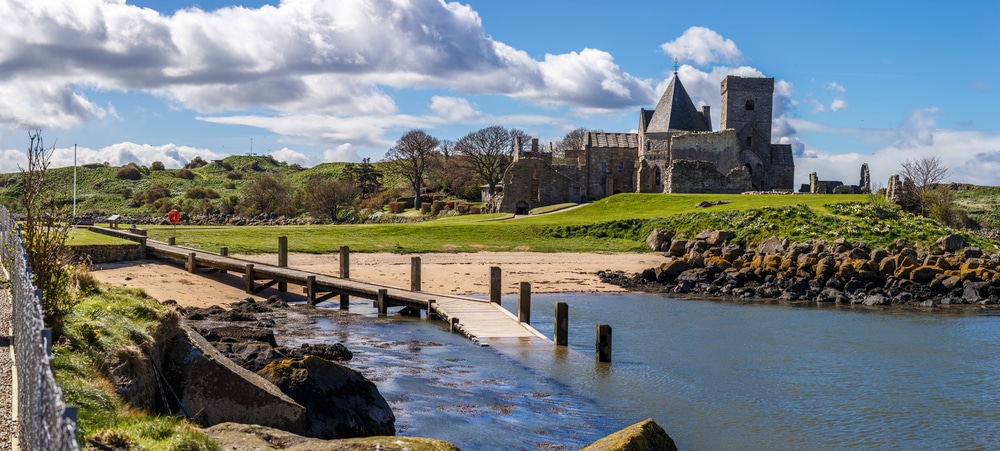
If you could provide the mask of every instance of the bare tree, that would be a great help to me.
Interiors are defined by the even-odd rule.
[[[584,146],[588,131],[587,129],[582,128],[578,128],[567,133],[555,146],[557,157],[564,158],[567,150],[582,150]]]
[[[294,188],[281,176],[275,177],[268,173],[262,173],[241,189],[241,198],[239,204],[243,215],[250,217],[263,213],[267,214],[288,215],[295,213],[296,207],[294,200]]]
[[[387,152],[384,159],[386,171],[401,176],[409,182],[414,191],[414,205],[416,209],[420,209],[421,188],[423,187],[424,175],[429,165],[435,164],[434,153],[440,141],[419,128],[407,132],[398,140],[396,145]]]
[[[512,147],[513,133],[501,126],[495,125],[472,132],[466,135],[455,144],[455,151],[463,155],[465,164],[478,174],[489,187],[489,194],[495,194],[497,185],[502,178],[506,169],[510,165],[512,158]]]
[[[924,214],[931,209],[933,202],[935,196],[931,196],[931,191],[939,184],[945,180],[950,174],[949,167],[944,164],[940,157],[934,156],[927,156],[916,159],[909,159],[901,163],[900,174],[904,179],[908,179],[913,183],[919,203],[920,213]]]
[[[530,150],[531,140],[531,136],[522,130],[513,128],[509,130],[510,138],[510,142],[513,143],[520,137],[520,147],[518,150],[523,153]]]
[[[310,181],[306,187],[306,201],[311,215],[318,219],[325,217],[334,222],[338,220],[341,210],[353,205],[356,195],[356,188],[353,182],[343,179],[334,180],[323,178],[317,178]]]
[[[62,319],[73,307],[75,301],[69,292],[68,273],[64,265],[67,255],[66,241],[69,233],[69,224],[64,209],[56,207],[55,200],[44,198],[45,179],[53,148],[45,148],[40,130],[29,132],[30,145],[27,154],[27,170],[19,166],[23,182],[23,192],[21,200],[26,213],[23,230],[23,241],[36,286],[42,289],[46,324],[58,333],[61,328]]]

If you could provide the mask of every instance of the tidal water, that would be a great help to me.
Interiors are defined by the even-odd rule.
[[[644,294],[534,294],[532,305],[532,325],[551,337],[554,302],[568,302],[570,315],[570,349],[496,342],[483,349],[444,330],[442,325],[407,318],[374,316],[370,301],[357,300],[349,314],[325,308],[316,324],[320,339],[343,343],[356,354],[351,365],[374,381],[397,413],[397,434],[426,436],[452,441],[464,449],[576,449],[615,430],[646,418],[654,418],[682,449],[1000,449],[1000,317],[886,310],[861,310],[684,300]],[[613,326],[613,363],[594,363],[595,328],[599,322]],[[512,310],[515,298],[504,298],[504,306]],[[296,337],[278,337],[294,343]]]

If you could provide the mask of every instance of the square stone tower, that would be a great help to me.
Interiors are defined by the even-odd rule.
[[[727,76],[721,84],[722,103],[721,120],[721,129],[735,129],[740,144],[742,164],[751,171],[751,179],[755,189],[764,190],[773,188],[773,174],[769,174],[772,163],[771,138],[774,78],[751,78],[732,76]]]

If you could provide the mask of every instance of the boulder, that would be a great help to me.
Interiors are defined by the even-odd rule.
[[[670,242],[668,250],[669,255],[674,256],[681,256],[685,254],[687,250],[687,241],[683,240],[674,240]]]
[[[916,268],[911,271],[908,277],[915,282],[922,284],[927,284],[934,280],[938,275],[943,273],[943,270],[937,266],[929,266],[925,265]]]
[[[716,230],[710,232],[708,236],[705,240],[706,244],[713,246],[721,245],[732,240],[735,236],[734,232],[723,230]]]
[[[758,252],[765,255],[780,253],[783,253],[785,250],[782,240],[775,236],[773,236],[761,242],[759,247]]]
[[[191,418],[197,425],[208,426],[225,422],[259,424],[301,434],[306,431],[306,409],[259,376],[238,366],[215,349],[203,337],[186,325],[181,325],[181,332],[169,343],[161,367],[170,387],[176,392]]]
[[[679,259],[670,259],[658,268],[657,276],[657,280],[664,284],[662,279],[664,278],[669,281],[673,281],[682,273],[692,268],[692,267],[687,261]]]
[[[593,443],[581,449],[581,451],[677,451],[676,445],[666,432],[653,419],[648,419],[616,432]]]
[[[963,259],[980,258],[984,255],[981,249],[977,247],[968,247],[963,252]]]
[[[645,240],[647,247],[654,251],[661,251],[666,250],[667,245],[672,237],[674,233],[659,229],[653,229]]]
[[[310,356],[300,360],[291,359],[273,362],[257,373],[278,387],[284,393],[304,406],[308,420],[308,429],[305,435],[326,439],[379,436],[390,436],[395,434],[395,418],[389,406],[374,384],[356,371],[336,363],[317,357]]]
[[[885,296],[881,294],[871,294],[873,295],[866,296],[863,302],[864,305],[871,306],[879,306],[889,304],[889,300]]]
[[[272,450],[279,449],[285,451],[400,451],[412,450],[435,451],[459,451],[458,447],[448,442],[427,438],[386,436],[362,438],[327,440],[306,437],[281,430],[253,424],[224,423],[202,430],[224,450]]]
[[[951,234],[940,238],[935,243],[940,246],[941,250],[947,252],[954,252],[960,249],[964,246],[964,239],[961,235],[955,234]]]

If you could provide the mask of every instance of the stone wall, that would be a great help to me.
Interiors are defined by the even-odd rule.
[[[671,193],[742,193],[751,189],[750,176],[749,172],[743,167],[736,168],[723,175],[716,170],[714,165],[708,162],[695,160],[675,160],[669,168],[665,177],[666,188],[664,192]]]
[[[771,185],[768,189],[775,190],[794,190],[794,169],[793,152],[790,144],[771,144],[770,148],[771,162],[769,170]]]
[[[582,196],[580,183],[558,172],[542,160],[536,159],[521,159],[511,164],[504,176],[503,181],[504,191],[498,208],[499,212],[516,213],[524,213],[528,210],[541,206],[570,202],[581,202]]]
[[[69,246],[71,257],[74,262],[83,260],[87,261],[91,264],[109,263],[127,261],[141,260],[146,258],[145,248],[142,244],[136,243],[131,244],[105,245],[91,245]]]
[[[714,132],[697,132],[674,136],[671,140],[670,147],[671,161],[682,160],[702,160],[713,164],[717,172],[726,173],[735,168],[741,166],[739,158],[740,148],[735,130],[730,129]]]

